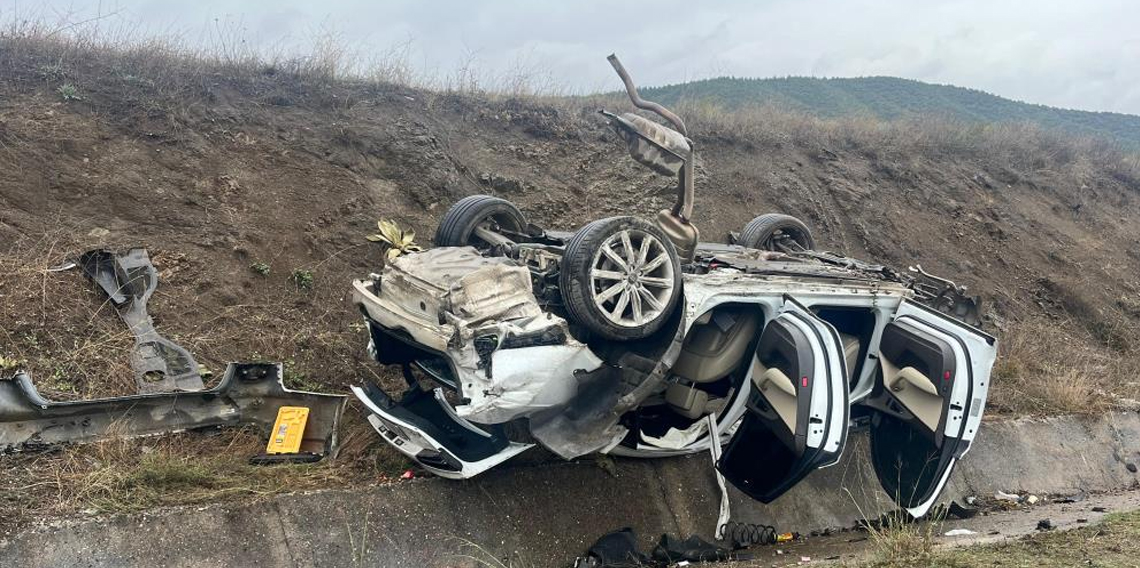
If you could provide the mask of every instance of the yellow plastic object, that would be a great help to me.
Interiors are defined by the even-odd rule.
[[[309,412],[308,407],[281,406],[278,412],[266,450],[267,454],[286,454],[299,453]]]

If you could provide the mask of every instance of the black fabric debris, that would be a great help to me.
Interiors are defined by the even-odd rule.
[[[636,535],[632,529],[627,527],[604,535],[590,547],[585,556],[577,558],[573,568],[664,568],[682,561],[695,562],[716,562],[732,559],[733,555],[730,551],[710,543],[695,535],[682,540],[666,534],[662,536],[649,557],[639,550]]]
[[[659,542],[652,551],[653,560],[661,561],[670,564],[682,561],[698,562],[727,561],[731,556],[729,551],[708,542],[695,535],[683,540],[666,534],[661,536]]]
[[[607,534],[598,539],[588,550],[586,556],[578,558],[574,564],[574,568],[634,568],[649,565],[650,559],[638,550],[637,537],[631,528],[627,527]]]

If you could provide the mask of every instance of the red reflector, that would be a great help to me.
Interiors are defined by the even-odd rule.
[[[951,376],[951,372],[948,370],[947,369],[944,373],[944,377],[943,375],[944,380],[950,380]]]
[[[805,387],[805,389],[808,385],[808,378],[807,376],[803,376],[802,379],[802,387]]]

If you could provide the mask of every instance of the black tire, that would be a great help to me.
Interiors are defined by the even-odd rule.
[[[810,230],[804,222],[793,216],[772,213],[756,217],[745,226],[741,233],[737,243],[744,247],[762,250],[779,251],[775,244],[775,237],[782,235],[788,237],[805,250],[813,250],[816,246]]]
[[[682,297],[680,260],[670,240],[656,225],[635,217],[622,216],[603,219],[589,223],[577,231],[565,246],[561,264],[560,287],[564,307],[570,320],[597,335],[614,341],[630,341],[645,338],[657,332],[670,319]],[[620,240],[623,231],[629,231],[632,250],[638,251],[648,235],[652,237],[645,258],[633,252],[633,256],[645,264],[630,263],[638,277],[600,280],[597,274],[616,274],[621,269],[594,271],[595,264],[613,262],[604,259],[602,248],[612,236]],[[633,282],[633,289],[610,297],[616,305],[606,313],[595,301],[595,295],[601,295],[609,286],[626,286],[627,282]],[[627,310],[632,311],[629,324],[619,324],[611,319],[615,313],[620,320]],[[632,307],[636,302],[646,321],[637,322],[638,318]],[[628,303],[618,304],[618,298],[628,293]],[[653,265],[657,267],[644,272],[639,270]],[[659,308],[650,304],[649,295]],[[623,245],[620,255],[627,254]],[[655,261],[664,255],[664,260]]]
[[[475,228],[482,223],[489,221],[495,226],[515,232],[523,232],[527,225],[524,216],[515,205],[508,201],[493,196],[483,195],[474,195],[462,199],[454,204],[444,215],[441,220],[434,238],[434,243],[436,247],[455,246],[474,246],[479,249],[485,249],[489,246],[473,234]]]

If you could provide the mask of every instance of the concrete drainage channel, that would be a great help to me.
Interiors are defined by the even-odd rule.
[[[431,478],[392,486],[280,496],[252,504],[178,508],[28,529],[0,547],[0,565],[13,567],[208,566],[366,566],[403,567],[484,565],[463,556],[512,559],[505,565],[529,567],[566,566],[603,533],[628,525],[648,543],[662,533],[710,536],[716,519],[719,496],[707,454],[664,460],[619,460],[611,473],[590,462],[533,465],[493,471],[464,483]],[[960,464],[944,498],[968,495],[992,495],[999,490],[1049,495],[1117,491],[1136,487],[1140,478],[1134,471],[1140,460],[1140,413],[1119,412],[1091,418],[1063,417],[988,422],[970,453]],[[866,459],[866,439],[857,434],[840,464],[815,473],[775,503],[765,506],[733,491],[733,520],[775,524],[780,531],[800,531],[847,526],[889,510],[890,500],[881,492]]]

